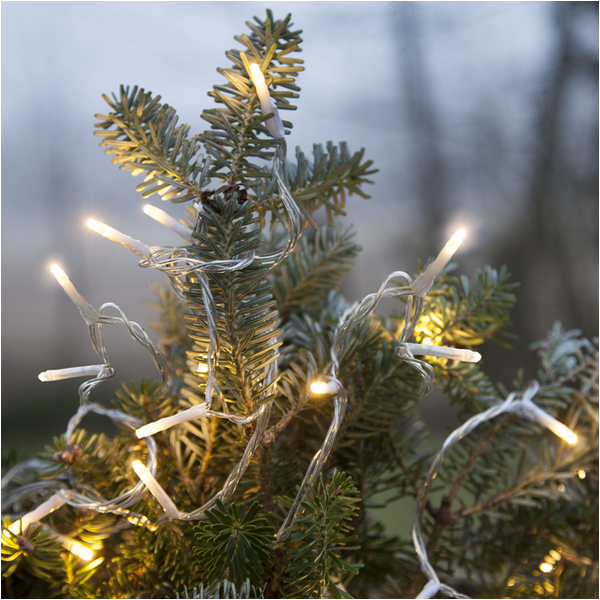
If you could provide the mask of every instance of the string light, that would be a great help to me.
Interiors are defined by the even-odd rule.
[[[206,403],[202,403],[189,409],[146,425],[136,430],[136,436],[141,439],[185,422],[202,418],[208,414],[208,411]]]
[[[577,476],[582,480],[586,478],[586,474],[585,470],[581,469],[580,468],[577,472]]]
[[[429,599],[433,598],[438,591],[440,591],[441,586],[439,582],[433,581],[428,581],[422,590],[416,597],[418,599]]]
[[[442,358],[451,359],[466,362],[475,363],[481,360],[481,354],[465,349],[460,349],[433,345],[425,343],[424,344],[405,343],[401,344],[402,349],[408,350],[413,355],[419,355]]]
[[[132,467],[140,479],[156,499],[160,503],[169,519],[179,519],[181,515],[177,508],[171,499],[156,480],[152,474],[142,462],[138,460],[132,462]]]
[[[260,101],[263,117],[273,112],[273,116],[268,119],[265,124],[271,135],[275,138],[285,138],[285,131],[277,108],[271,97],[262,72],[260,66],[254,62],[250,66],[250,75],[256,89]]]
[[[419,275],[412,285],[412,289],[416,295],[423,297],[427,294],[437,276],[443,268],[450,260],[463,241],[466,235],[466,231],[459,228],[446,244],[435,260],[430,264],[424,272]]]
[[[96,322],[99,316],[97,312],[76,289],[69,278],[61,268],[58,265],[54,264],[50,268],[54,276],[65,292],[77,307],[87,324],[90,325]]]
[[[450,434],[432,463],[426,479],[417,496],[416,500],[412,534],[414,547],[417,553],[421,569],[430,582],[440,585],[439,590],[451,597],[465,597],[451,587],[441,583],[429,559],[423,536],[421,523],[430,489],[440,470],[444,460],[455,444],[481,424],[507,412],[513,412],[520,413],[562,433],[566,433],[563,428],[574,436],[573,432],[532,403],[532,398],[539,392],[540,384],[534,380],[525,389],[521,394],[521,400],[516,400],[520,393],[514,392],[510,394],[505,401],[473,416]],[[541,570],[554,568],[549,562],[545,562],[540,565]],[[531,410],[531,406],[535,407],[535,411]],[[556,427],[557,422],[561,428]]]
[[[533,419],[543,426],[551,430],[556,435],[572,445],[578,442],[577,435],[562,423],[547,413],[537,406],[528,398],[523,400],[522,405],[523,410]]]
[[[53,538],[60,542],[71,553],[85,561],[90,561],[94,557],[94,553],[92,549],[71,538],[56,532],[46,527],[45,526],[45,531]]]
[[[96,377],[104,371],[108,366],[103,364],[101,365],[94,365],[78,367],[67,368],[55,370],[48,370],[43,372],[38,375],[39,381],[49,382],[80,377],[85,377],[89,376]]]
[[[547,562],[542,562],[539,566],[540,570],[545,573],[550,573],[553,569],[554,568],[553,565]]]
[[[192,243],[192,232],[190,228],[184,225],[169,215],[165,211],[148,204],[143,207],[144,213],[164,225],[171,230],[179,235],[188,242]]]
[[[53,265],[52,271],[62,287],[79,309],[90,328],[90,334],[95,349],[106,362],[102,364],[43,372],[39,376],[42,381],[54,381],[68,377],[91,376],[95,378],[80,388],[81,407],[70,421],[65,438],[70,441],[81,418],[90,411],[119,420],[132,429],[138,439],[144,439],[148,449],[147,466],[137,459],[131,465],[141,482],[112,500],[103,499],[95,491],[89,495],[67,488],[9,527],[14,534],[64,504],[125,516],[132,523],[154,529],[169,519],[195,520],[203,518],[218,498],[224,502],[231,497],[253,457],[268,426],[273,397],[272,388],[277,381],[278,361],[274,360],[266,369],[259,408],[250,416],[230,414],[226,399],[219,389],[216,376],[220,349],[216,306],[206,274],[238,271],[252,265],[275,266],[295,248],[304,227],[304,218],[285,180],[285,140],[275,148],[272,171],[288,223],[289,237],[284,248],[261,257],[250,251],[246,257],[202,262],[188,246],[150,247],[98,221],[91,220],[87,223],[94,231],[124,246],[142,258],[140,265],[163,271],[170,277],[176,292],[182,293],[184,278],[192,273],[201,288],[209,339],[205,362],[198,363],[196,373],[206,374],[205,401],[179,413],[144,425],[139,420],[119,411],[87,403],[87,393],[101,378],[113,373],[108,361],[102,335],[102,324],[123,323],[134,339],[151,353],[162,375],[165,386],[168,382],[168,367],[162,354],[137,323],[130,322],[118,306],[108,302],[97,312],[77,291],[59,266]],[[344,387],[338,378],[340,361],[346,348],[349,332],[369,318],[383,297],[405,298],[406,304],[404,324],[396,342],[395,355],[417,369],[423,378],[423,393],[427,393],[433,385],[433,367],[414,356],[429,356],[477,363],[482,355],[469,350],[439,346],[441,329],[436,327],[433,341],[428,336],[419,343],[409,343],[422,312],[423,300],[436,278],[458,249],[467,234],[463,229],[453,235],[433,262],[414,281],[406,272],[398,271],[388,275],[377,293],[366,296],[361,302],[347,308],[334,331],[331,352],[331,376],[325,381],[314,381],[310,387],[311,394],[333,397],[334,414],[323,443],[311,460],[293,503],[277,535],[278,542],[287,535],[289,524],[299,516],[307,489],[314,485],[330,455],[346,411],[348,399]],[[156,444],[151,436],[174,426],[210,415],[239,424],[255,422],[254,431],[239,462],[232,470],[220,491],[200,508],[182,514],[151,472],[156,470]],[[517,401],[515,392],[504,402],[472,418],[449,436],[433,463],[426,481],[417,498],[413,538],[421,567],[428,581],[417,598],[430,598],[439,592],[458,597],[465,597],[441,582],[428,560],[422,536],[420,521],[431,484],[453,444],[480,424],[506,411],[520,410],[573,444],[578,439],[573,432],[530,401],[540,387],[536,382],[523,392],[522,400]],[[278,110],[270,95],[260,65],[251,64],[250,75],[259,98],[263,116],[271,115],[264,124],[274,138],[284,138],[285,132]],[[147,488],[166,512],[154,525],[145,517],[132,512],[129,508],[139,502]],[[191,230],[156,207],[145,205],[144,212],[177,233],[190,244],[194,243]],[[93,558],[93,551],[76,541],[54,532],[54,536],[73,553],[87,560]],[[220,413],[210,409],[213,396],[221,402],[226,412]],[[110,317],[103,314],[103,309],[114,307],[121,316]],[[392,285],[396,279],[405,279],[406,285]],[[577,475],[583,479],[586,473],[581,469]],[[548,565],[552,571],[551,560],[539,565]]]
[[[312,393],[316,395],[333,395],[337,392],[338,388],[333,383],[318,381],[312,383],[310,388]]]
[[[109,226],[101,222],[91,219],[87,223],[90,228],[105,237],[120,244],[144,259],[148,259],[150,256],[150,248],[138,240],[136,240]]]
[[[21,532],[25,532],[31,523],[39,521],[44,517],[53,512],[65,504],[65,500],[60,494],[55,494],[41,504],[35,509],[25,514],[18,520],[11,524],[8,528],[15,535]]]

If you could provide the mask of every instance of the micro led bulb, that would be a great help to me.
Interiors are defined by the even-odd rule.
[[[65,292],[76,306],[79,310],[82,316],[88,325],[95,323],[100,316],[97,312],[77,290],[65,272],[57,265],[53,264],[50,268],[52,273]]]
[[[467,232],[463,229],[458,229],[446,244],[435,260],[430,264],[424,272],[420,274],[417,279],[410,285],[416,295],[423,297],[427,294],[437,276],[452,257],[463,241]]]
[[[188,242],[192,242],[192,233],[191,229],[187,227],[169,215],[165,211],[148,204],[143,207],[144,213],[173,231],[179,235]]]
[[[335,395],[337,392],[337,386],[331,383],[319,381],[316,381],[311,384],[311,392],[316,395]]]
[[[261,111],[264,117],[272,112],[274,116],[268,119],[265,123],[266,127],[274,138],[285,138],[285,132],[282,121],[277,108],[270,95],[263,74],[259,65],[253,62],[250,66],[250,75],[255,87],[261,106]]]
[[[141,427],[136,430],[136,436],[140,439],[150,436],[175,426],[192,420],[196,420],[202,418],[208,414],[208,408],[206,403],[202,403],[174,415],[152,422]]]
[[[161,505],[170,519],[179,519],[181,516],[176,506],[144,464],[140,460],[136,460],[132,463],[132,467],[140,479],[152,494]]]
[[[117,230],[98,221],[91,219],[86,222],[90,228],[105,237],[120,244],[144,259],[148,259],[150,255],[150,248],[141,242],[130,237]]]

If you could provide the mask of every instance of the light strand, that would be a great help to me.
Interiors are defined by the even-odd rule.
[[[432,586],[439,585],[439,590],[450,597],[468,598],[447,585],[442,584],[429,560],[421,524],[429,492],[433,483],[437,476],[445,459],[455,444],[484,422],[488,421],[504,413],[511,412],[519,413],[546,426],[556,433],[554,420],[561,425],[561,433],[565,434],[565,439],[575,436],[573,432],[557,421],[540,408],[532,403],[532,398],[540,391],[540,383],[534,380],[520,393],[512,392],[505,400],[472,417],[451,433],[445,441],[430,467],[427,477],[416,498],[412,535],[415,548],[421,569]],[[520,394],[522,399],[516,400]],[[535,411],[531,410],[531,406],[535,407]],[[565,432],[562,427],[571,434]]]
[[[44,371],[38,375],[39,381],[48,382],[57,381],[74,378],[91,376],[95,378],[110,369],[109,365],[104,364],[100,365],[93,365]]]
[[[65,504],[64,498],[58,494],[54,494],[47,500],[41,504],[35,509],[27,513],[8,527],[11,532],[16,535],[20,532],[25,532],[31,523],[39,521],[44,517],[53,512]]]
[[[164,225],[171,230],[176,233],[186,241],[191,244],[192,240],[192,230],[175,219],[163,210],[148,204],[143,207],[144,213]]]
[[[89,227],[104,237],[120,244],[142,258],[147,259],[150,255],[150,248],[138,240],[136,240],[109,226],[101,222],[91,219],[87,221]]]
[[[343,313],[333,334],[330,353],[331,357],[331,375],[326,382],[316,381],[311,384],[311,391],[316,394],[334,396],[334,415],[322,446],[313,457],[298,491],[294,502],[277,534],[277,540],[286,538],[288,524],[297,518],[302,509],[300,502],[304,496],[306,487],[314,485],[330,453],[342,423],[347,403],[347,395],[338,377],[339,366],[350,332],[355,328],[366,321],[384,297],[407,297],[404,326],[399,337],[399,350],[395,355],[405,361],[418,371],[423,380],[421,396],[428,394],[433,388],[434,371],[431,365],[414,358],[404,341],[412,335],[417,324],[423,307],[423,298],[415,291],[412,279],[405,271],[397,271],[392,273],[385,279],[378,292],[367,296],[359,303],[352,305]],[[426,280],[431,282],[447,262],[464,237],[464,232],[460,231],[448,242],[438,257],[426,271],[427,275]],[[404,279],[409,285],[392,287],[391,283],[397,279]],[[454,349],[444,349],[457,358],[466,356],[461,352]],[[422,346],[414,343],[413,347],[418,350]],[[425,289],[421,283],[416,290]]]
[[[148,468],[139,460],[135,460],[132,464],[132,467],[140,479],[164,509],[166,514],[169,519],[179,519],[181,515],[175,504],[154,477]]]
[[[274,138],[284,138],[285,132],[281,118],[278,110],[269,93],[268,88],[265,82],[264,76],[259,65],[253,62],[250,66],[250,75],[255,87],[261,106],[261,111],[264,117],[273,112],[273,116],[268,119],[265,124],[268,130]]]

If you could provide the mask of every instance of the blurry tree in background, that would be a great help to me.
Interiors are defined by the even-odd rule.
[[[525,173],[526,183],[522,199],[523,215],[507,233],[506,246],[495,249],[497,260],[508,263],[516,279],[523,283],[520,294],[521,306],[515,315],[516,328],[532,339],[541,333],[553,315],[560,315],[566,326],[583,328],[590,336],[598,333],[598,62],[597,48],[588,48],[581,44],[581,28],[598,21],[598,2],[557,2],[552,5],[555,45],[535,99],[535,118]],[[542,296],[535,291],[542,285],[550,291]]]
[[[472,151],[468,154],[456,149],[455,128],[465,124],[453,122],[443,99],[435,97],[437,86],[426,53],[428,37],[435,25],[435,14],[423,15],[427,8],[412,2],[393,3],[394,21],[397,31],[398,59],[403,133],[410,144],[407,178],[410,194],[419,201],[421,221],[412,238],[423,240],[420,256],[433,255],[443,236],[442,228],[456,205],[454,198],[479,196],[481,202],[502,202],[516,206],[510,224],[484,249],[485,256],[494,266],[507,265],[515,280],[521,282],[518,303],[513,313],[514,330],[520,332],[513,354],[491,347],[486,355],[498,380],[513,376],[516,364],[535,364],[527,349],[528,343],[544,335],[554,318],[560,318],[567,328],[578,327],[591,337],[598,332],[598,47],[590,45],[589,29],[595,28],[597,41],[598,2],[557,2],[548,4],[549,29],[553,44],[542,71],[528,88],[529,117],[526,130],[520,129],[515,140],[514,129],[504,126],[497,106],[482,94],[470,116],[469,134]],[[460,19],[438,23],[455,40],[461,40],[459,28],[467,26]],[[448,175],[469,172],[467,180]],[[519,160],[518,169],[509,167]]]

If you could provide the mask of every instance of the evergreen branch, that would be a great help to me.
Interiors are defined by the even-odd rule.
[[[350,241],[354,234],[349,229],[343,232],[338,228],[334,233],[332,239],[328,239],[326,228],[320,228],[312,244],[303,238],[295,252],[273,269],[274,281],[274,294],[279,306],[279,312],[285,319],[289,312],[307,303],[314,303],[327,295],[331,289],[337,289],[341,284],[342,277],[352,266],[359,247]]]
[[[199,135],[198,139],[204,144],[209,154],[215,159],[208,171],[208,176],[225,182],[215,191],[227,195],[240,189],[247,191],[261,185],[263,179],[270,178],[270,174],[256,166],[254,159],[270,159],[273,155],[272,148],[280,142],[272,139],[264,123],[271,115],[261,115],[259,101],[249,74],[251,62],[260,64],[266,83],[272,90],[271,95],[278,109],[294,109],[287,99],[299,97],[296,91],[300,89],[294,84],[296,76],[302,71],[301,60],[288,57],[290,53],[299,51],[300,31],[289,31],[291,14],[283,20],[275,21],[269,9],[265,21],[255,18],[255,23],[247,22],[251,35],[236,36],[235,40],[245,46],[251,57],[236,49],[231,50],[225,54],[233,64],[232,68],[218,70],[227,80],[226,85],[217,85],[209,94],[219,104],[223,104],[225,108],[207,109],[200,116],[210,124],[211,129]],[[291,91],[276,90],[279,86]],[[290,123],[284,121],[284,126],[291,127]],[[267,139],[258,137],[267,134]]]
[[[168,105],[159,103],[160,96],[153,98],[151,93],[134,86],[130,92],[129,87],[121,86],[119,97],[113,96],[113,100],[103,96],[113,111],[106,115],[95,115],[100,121],[95,126],[99,129],[93,133],[102,137],[100,144],[108,155],[113,155],[113,164],[118,164],[120,169],[130,171],[134,177],[145,172],[146,178],[136,188],[146,198],[155,193],[172,202],[182,202],[193,199],[207,200],[208,195],[201,190],[208,184],[207,173],[208,162],[199,154],[200,146],[196,138],[188,138],[189,125],[178,125],[178,118],[174,109]]]
[[[217,498],[215,508],[207,511],[209,522],[200,522],[196,529],[196,536],[200,544],[194,548],[194,554],[203,565],[204,577],[209,580],[216,580],[228,569],[231,577],[238,583],[248,578],[257,585],[261,582],[261,573],[272,564],[273,550],[271,546],[273,528],[267,524],[266,518],[255,518],[262,507],[255,501],[245,514],[241,514],[236,504],[232,503],[230,512]]]
[[[199,588],[196,587],[192,589],[192,596],[185,585],[183,595],[177,593],[176,598],[185,600],[224,599],[238,600],[247,599],[259,599],[264,598],[262,591],[251,585],[250,579],[246,579],[238,592],[235,583],[229,581],[226,579],[216,585],[216,589],[212,584],[206,592],[202,583]]]
[[[505,329],[509,323],[509,312],[516,301],[516,296],[511,292],[518,284],[509,281],[510,275],[504,266],[499,272],[487,266],[482,270],[478,270],[472,280],[460,276],[461,290],[458,286],[458,279],[445,273],[437,279],[425,300],[423,316],[415,330],[415,336],[417,341],[427,338],[441,345],[464,347],[479,345],[488,339],[507,347]]]
[[[378,171],[372,167],[373,162],[369,160],[363,162],[364,148],[351,155],[345,142],[340,142],[339,147],[328,141],[326,153],[321,144],[313,144],[313,162],[309,161],[299,147],[296,148],[296,164],[288,162],[287,169],[292,195],[302,211],[314,228],[318,227],[312,216],[320,208],[325,206],[329,226],[332,227],[334,216],[346,214],[344,210],[347,195],[357,194],[365,199],[371,198],[361,189],[364,184],[373,182],[367,177]],[[258,194],[257,206],[263,224],[267,211],[277,214],[281,205],[281,199],[268,195],[268,183],[263,181],[261,190]]]
[[[357,491],[351,482],[351,478],[340,472],[334,471],[331,482],[325,484],[322,474],[317,489],[313,488],[314,498],[312,502],[306,501],[302,503],[306,512],[297,519],[291,529],[291,549],[287,551],[291,561],[286,572],[288,576],[285,581],[286,597],[322,597],[328,593],[337,598],[351,598],[340,584],[341,579],[346,573],[355,574],[362,565],[352,564],[341,558],[340,551],[357,549],[347,544],[356,540],[356,536],[346,535],[352,530],[349,522],[357,516]]]
[[[215,303],[221,350],[218,361],[217,378],[219,387],[238,411],[250,416],[262,401],[263,390],[262,384],[266,375],[266,368],[278,355],[278,348],[275,303],[272,296],[272,287],[266,280],[269,268],[254,264],[242,270],[207,275]],[[203,230],[197,234],[197,242],[192,247],[198,258],[202,260],[214,260],[215,254],[224,259],[240,258],[250,251],[259,249],[261,245],[260,231],[256,226],[256,218],[249,203],[228,202],[218,194],[214,200],[215,208],[207,207],[203,213]],[[189,358],[205,363],[208,349],[208,322],[200,285],[194,277],[189,277],[185,292],[191,313],[184,316],[186,325],[199,350],[188,353]],[[205,386],[206,382],[202,375],[190,372],[185,380],[191,391]]]

